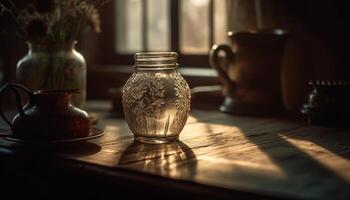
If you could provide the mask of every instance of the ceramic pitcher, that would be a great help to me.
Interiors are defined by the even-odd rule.
[[[266,115],[279,113],[283,111],[280,70],[284,47],[287,37],[286,32],[277,28],[276,30],[270,30],[254,32],[236,32],[238,33],[229,32],[228,36],[230,40],[230,44],[214,45],[210,52],[210,65],[217,70],[220,80],[223,84],[225,99],[220,108],[221,111],[236,114],[261,115]]]
[[[12,137],[27,140],[49,140],[70,139],[86,137],[89,135],[90,129],[90,121],[86,112],[77,108],[71,104],[70,96],[79,92],[79,90],[71,89],[73,90],[40,90],[32,92],[20,84],[11,83],[7,83],[0,89],[0,115],[7,124],[11,127],[12,133]],[[15,95],[18,113],[11,121],[5,115],[2,109],[2,101],[5,96],[7,90],[13,91]],[[28,96],[29,101],[23,108],[21,98],[19,91],[24,91]]]

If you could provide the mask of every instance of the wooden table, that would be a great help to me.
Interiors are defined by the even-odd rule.
[[[105,130],[105,135],[80,146],[67,147],[53,151],[36,150],[32,151],[5,140],[0,140],[0,158],[2,175],[8,175],[7,179],[14,181],[25,180],[33,180],[40,176],[35,182],[48,190],[53,189],[46,184],[52,182],[60,187],[85,187],[84,193],[98,197],[103,197],[125,193],[132,195],[140,195],[160,197],[188,197],[201,199],[205,198],[244,199],[350,199],[350,130],[307,125],[306,122],[301,122],[279,118],[257,118],[228,115],[214,110],[192,110],[191,115],[180,137],[180,141],[168,144],[154,145],[148,145],[134,142],[132,134],[123,118],[114,118],[108,112],[109,104],[100,102],[90,102],[89,110],[98,113],[101,118],[98,127]],[[19,175],[13,178],[14,173]],[[18,183],[23,186],[27,183]]]

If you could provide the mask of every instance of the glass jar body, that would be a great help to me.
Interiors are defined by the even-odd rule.
[[[157,68],[159,69],[139,70],[137,69],[129,79],[123,89],[123,108],[125,117],[130,129],[134,133],[136,141],[137,140],[148,143],[163,143],[177,139],[187,120],[190,107],[190,90],[187,83],[175,68],[165,68],[167,69]]]
[[[75,42],[64,44],[42,44],[28,43],[29,51],[17,64],[16,75],[19,82],[33,91],[37,90],[52,89],[62,89],[66,90],[71,89],[79,89],[81,93],[72,95],[72,104],[77,107],[81,108],[84,106],[86,97],[86,63],[83,56],[74,49]]]

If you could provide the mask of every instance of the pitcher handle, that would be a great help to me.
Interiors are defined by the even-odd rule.
[[[232,50],[231,47],[225,44],[220,44],[222,45],[213,45],[213,46],[210,51],[209,56],[210,65],[218,71],[220,81],[226,86],[230,88],[231,90],[235,90],[236,86],[236,83],[229,78],[227,71],[230,62],[234,62],[235,58],[235,54]],[[220,65],[220,61],[219,52],[222,51],[225,53],[225,58],[228,62],[227,66]]]
[[[13,128],[13,124],[11,122],[5,115],[2,108],[3,104],[3,97],[5,93],[5,90],[10,89],[14,92],[16,100],[16,106],[19,113],[21,117],[25,117],[25,115],[21,99],[20,95],[17,89],[21,89],[22,90],[27,94],[30,99],[31,97],[31,93],[28,89],[23,86],[19,84],[13,83],[6,83],[0,90],[0,115],[4,120],[11,128],[11,129]]]

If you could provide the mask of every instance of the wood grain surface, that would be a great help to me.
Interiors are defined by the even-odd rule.
[[[201,185],[205,187],[223,189],[227,191],[238,191],[281,198],[322,199],[350,199],[350,130],[316,126],[309,126],[305,123],[281,118],[257,118],[228,115],[214,110],[192,110],[190,118],[180,136],[180,140],[169,144],[151,145],[134,142],[133,136],[123,118],[116,118],[107,112],[109,108],[108,103],[90,102],[89,110],[98,114],[100,118],[97,127],[105,130],[105,136],[89,141],[92,145],[98,146],[97,150],[89,153],[75,152],[59,152],[59,158],[69,162],[77,163],[92,170],[101,170],[101,175],[112,177],[119,171],[163,178],[175,184],[190,186]],[[13,147],[17,144],[1,139],[0,143],[1,147]],[[56,162],[63,164],[61,160]]]

